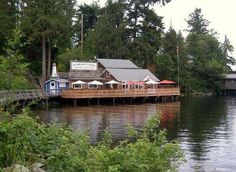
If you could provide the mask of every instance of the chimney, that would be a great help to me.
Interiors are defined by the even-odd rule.
[[[52,72],[51,78],[52,77],[53,78],[57,78],[58,76],[57,72],[56,63],[53,63]]]

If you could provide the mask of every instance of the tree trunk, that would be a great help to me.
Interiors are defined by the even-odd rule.
[[[49,78],[51,75],[51,43],[49,39],[48,40],[48,55],[47,68],[47,77]]]
[[[45,40],[46,36],[44,33],[42,36],[42,83],[44,83],[46,79],[46,38]]]

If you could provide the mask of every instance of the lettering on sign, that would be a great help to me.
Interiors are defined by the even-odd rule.
[[[97,70],[97,63],[82,62],[80,62],[72,61],[70,66],[71,70],[83,70],[92,71]]]

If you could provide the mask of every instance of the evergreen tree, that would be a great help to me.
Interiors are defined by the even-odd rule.
[[[187,20],[188,26],[189,29],[187,31],[191,33],[198,34],[207,34],[209,32],[208,27],[210,22],[208,20],[204,19],[203,15],[201,14],[201,10],[200,8],[196,8],[193,13],[190,14],[189,17],[191,19]]]
[[[16,28],[18,11],[17,6],[17,0],[1,0],[0,5],[0,54],[6,54],[5,50],[4,52],[4,47],[6,46],[8,37],[9,37],[13,29],[14,30]]]
[[[164,36],[162,42],[162,47],[160,52],[159,50],[159,54],[156,62],[158,71],[157,72],[158,76],[163,79],[168,79],[173,80],[177,82],[178,80],[180,81],[180,85],[185,85],[186,81],[189,76],[188,72],[187,71],[187,62],[186,49],[184,39],[181,32],[177,33],[176,32],[171,26]]]
[[[127,28],[128,38],[128,46],[130,51],[129,54],[130,58],[138,64],[143,67],[149,68],[149,69],[154,72],[156,68],[152,65],[159,49],[161,44],[161,35],[163,32],[164,27],[162,21],[162,17],[159,17],[150,7],[156,3],[160,3],[162,1],[154,1],[150,0],[144,1],[138,1],[129,0],[127,3],[127,20],[128,24]]]
[[[233,70],[231,68],[230,65],[235,65],[235,61],[236,62],[234,58],[232,56],[232,52],[234,51],[234,47],[231,45],[230,41],[227,37],[226,35],[224,41],[221,46],[222,52],[223,53],[222,56],[223,62],[222,62],[224,66],[224,72],[226,73]]]
[[[38,1],[24,0],[25,5],[22,11],[24,17],[21,18],[21,26],[23,30],[26,34],[31,45],[37,44],[41,44],[42,62],[42,79],[43,81],[48,77],[50,73],[52,49],[53,47],[60,46],[61,48],[71,46],[72,28],[72,18],[74,15],[74,10],[75,0],[58,0]]]
[[[7,90],[26,89],[32,87],[32,85],[28,82],[27,77],[28,65],[25,61],[23,56],[20,51],[20,50],[24,45],[21,40],[22,36],[23,36],[21,31],[17,28],[12,31],[12,32],[7,41],[5,51],[6,52],[5,56],[0,56],[0,89],[3,90]]]
[[[107,3],[106,7],[105,7],[101,10],[101,14],[98,20],[94,29],[89,32],[89,36],[86,43],[86,48],[95,55],[100,58],[125,58],[125,54],[126,50],[125,43],[126,40],[125,35],[125,31],[126,23],[124,19],[124,4],[120,2],[113,2],[110,0]]]
[[[83,38],[85,41],[88,36],[88,33],[94,30],[101,10],[97,3],[95,2],[90,5],[84,4],[79,6],[78,10],[76,12],[76,19],[74,28],[75,32],[74,39],[74,43],[78,46],[82,45],[81,44],[81,29],[82,23],[80,22],[83,22]],[[83,14],[83,21],[81,21],[82,16]]]
[[[221,73],[223,73],[224,65],[222,62],[224,57],[222,55],[222,50],[220,47],[220,43],[216,37],[208,28],[209,22],[205,19],[201,13],[201,9],[197,9],[192,13],[190,15],[190,19],[187,21],[189,25],[190,30],[186,40],[187,42],[187,49],[188,55],[192,60],[189,70],[191,77],[189,80],[188,86],[190,89],[207,92],[211,91],[214,92],[218,92],[220,88]]]

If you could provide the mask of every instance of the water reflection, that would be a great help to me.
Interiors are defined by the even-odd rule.
[[[227,163],[231,161],[231,159],[226,158],[230,161],[224,160],[227,156],[227,152],[234,151],[235,153],[235,148],[229,147],[231,143],[230,139],[234,135],[235,137],[235,132],[232,132],[232,128],[231,121],[235,121],[235,117],[229,118],[227,111],[228,107],[227,106],[228,100],[223,98],[215,98],[210,97],[206,98],[188,98],[184,99],[181,103],[180,120],[180,126],[178,138],[181,140],[182,147],[185,152],[188,162],[182,167],[181,171],[193,171],[196,167],[197,171],[233,171],[232,164]],[[234,161],[236,156],[234,152]],[[233,168],[236,169],[236,166]]]
[[[180,110],[180,102],[174,102],[176,103],[154,104],[130,105],[125,105],[107,106],[103,105],[97,106],[91,106],[65,107],[53,108],[48,110],[44,109],[36,111],[41,120],[47,122],[51,121],[62,122],[66,122],[70,124],[79,130],[86,130],[89,132],[90,136],[92,142],[100,140],[105,129],[108,128],[112,135],[114,139],[114,141],[126,138],[127,136],[127,124],[131,124],[134,128],[139,129],[142,127],[149,116],[156,114],[160,112],[163,113],[162,121],[162,126],[168,128],[174,128],[174,122],[176,117]]]
[[[190,172],[188,171],[235,171],[236,167],[236,97],[222,98],[224,97],[199,97],[191,98],[183,98],[180,102],[156,104],[126,105],[106,106],[68,107],[53,108],[48,110],[41,109],[36,112],[43,121],[48,121],[67,122],[71,124],[79,130],[88,129],[92,142],[100,140],[102,132],[108,127],[116,141],[127,137],[127,129],[126,127],[128,123],[138,129],[142,127],[148,117],[159,112],[162,112],[161,126],[167,129],[168,135],[168,139],[178,139],[185,154],[187,162],[178,171]]]

